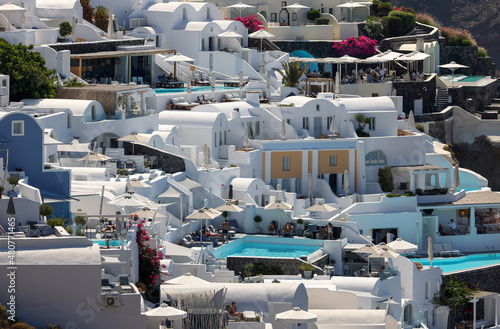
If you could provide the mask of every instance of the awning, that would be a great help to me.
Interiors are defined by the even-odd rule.
[[[109,51],[88,53],[74,54],[70,55],[71,59],[88,59],[109,58],[127,56],[142,56],[159,54],[172,53],[174,52],[174,50],[160,49],[144,49],[140,50],[125,50]]]
[[[72,201],[72,199],[68,197],[68,198],[59,197],[47,195],[41,194],[43,203],[53,203],[64,202],[68,202]]]

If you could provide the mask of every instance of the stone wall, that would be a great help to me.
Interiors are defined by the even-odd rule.
[[[277,267],[281,269],[283,275],[295,275],[303,272],[299,267],[304,263],[298,259],[290,258],[276,258],[254,257],[228,256],[227,259],[227,269],[232,270],[237,274],[243,274],[244,270],[244,266],[249,263],[254,263],[252,264],[261,263],[267,267]],[[323,255],[323,256],[311,263],[321,268],[322,268],[326,265],[329,259],[329,255]],[[312,272],[321,275],[324,273],[323,272],[316,269]]]
[[[183,159],[177,156],[155,148],[152,148],[146,145],[134,144],[134,151],[136,155],[140,152],[145,155],[153,156],[157,156],[158,160],[158,164],[157,168],[160,168],[167,173],[171,174],[185,171],[185,164]],[[124,142],[123,145],[126,154],[132,153],[132,143]]]
[[[144,45],[144,39],[128,39],[126,40],[119,40],[96,42],[70,43],[64,43],[48,45],[52,48],[57,51],[66,50],[70,50],[72,54],[93,53],[97,52],[110,51],[116,51],[118,46],[123,46]]]
[[[500,81],[496,80],[484,86],[461,86],[448,89],[448,94],[452,96],[452,101],[451,105],[459,106],[471,113],[482,112],[487,105],[491,104],[491,99],[500,97]]]
[[[453,144],[453,150],[460,163],[460,167],[466,168],[478,173],[488,179],[488,185],[492,190],[496,191],[500,190],[500,167],[494,164],[500,163],[500,137],[496,136],[486,136],[482,135],[475,138],[473,144]]]
[[[484,58],[478,57],[478,46],[472,46],[467,47],[461,46],[447,46],[444,38],[440,40],[440,63],[445,64],[454,61],[463,65],[469,66],[469,69],[463,69],[459,72],[467,72],[473,75],[495,76],[496,65],[493,63],[492,59],[488,57]]]
[[[423,113],[429,113],[433,112],[436,95],[436,75],[432,75],[424,81],[398,82],[393,82],[393,89],[396,90],[396,96],[403,96],[403,110],[407,115],[412,109],[414,112],[414,101],[419,99],[423,99]]]
[[[498,283],[498,279],[500,276],[500,265],[497,265],[484,268],[465,271],[455,274],[443,275],[443,281],[449,280],[451,276],[456,276],[459,280],[467,282],[474,285],[483,291],[493,292],[500,293],[500,284]]]
[[[426,42],[439,41],[439,30],[438,30],[431,26],[426,25],[416,22],[415,26],[427,31],[429,33],[427,34],[402,36],[383,39],[379,44],[379,49],[383,52],[389,49],[394,49],[399,46],[403,44],[416,44],[417,40],[422,39]]]

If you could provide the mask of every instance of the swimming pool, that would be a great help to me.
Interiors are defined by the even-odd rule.
[[[500,265],[500,253],[493,254],[489,254],[485,253],[483,254],[477,254],[469,255],[461,257],[439,258],[435,258],[432,263],[433,266],[438,266],[442,269],[444,274],[451,272],[467,270],[480,267],[491,265]],[[424,265],[430,265],[429,259],[425,258],[418,259],[410,259],[414,262],[420,262]]]
[[[93,244],[97,244],[102,247],[106,247],[106,240],[92,240]],[[117,247],[120,246],[120,240],[110,240],[109,242],[109,246]],[[125,240],[125,244],[127,243]]]
[[[169,89],[152,89],[154,90],[156,94],[173,93],[178,93],[187,92],[187,88],[173,88]],[[192,87],[191,90],[192,92],[203,91],[211,91],[211,87],[209,86],[205,86],[201,87]],[[231,87],[216,87],[215,89],[220,91],[221,90],[239,90],[239,88]]]
[[[258,257],[285,258],[298,258],[304,255],[309,255],[322,247],[323,243],[321,240],[303,239],[299,239],[276,237],[250,236],[246,236],[231,242],[214,250],[214,255],[219,258],[225,258],[229,256]]]

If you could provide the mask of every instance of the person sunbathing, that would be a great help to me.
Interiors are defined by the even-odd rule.
[[[274,220],[273,220],[269,226],[267,230],[267,231],[271,231],[271,232],[276,230],[278,229],[277,224]]]
[[[112,220],[108,220],[110,221],[105,225],[103,231],[102,229],[102,233],[113,233],[115,229],[116,231],[116,227],[113,223]]]
[[[241,321],[242,319],[242,314],[241,312],[237,312],[237,309],[234,301],[233,300],[230,306],[228,311],[229,315],[233,317],[238,316]]]

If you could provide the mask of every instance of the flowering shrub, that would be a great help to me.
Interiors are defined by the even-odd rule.
[[[404,6],[399,7],[397,6],[392,10],[398,11],[409,12],[415,15],[415,10],[414,12],[413,8],[409,8]]]
[[[344,40],[340,42],[334,42],[333,48],[340,56],[347,55],[359,58],[366,58],[376,54],[375,48],[377,45],[377,41],[364,36],[360,36],[358,37],[352,37]]]
[[[238,17],[233,20],[239,21],[248,29],[250,33],[263,29],[263,22],[261,22],[258,18],[257,20],[257,15],[251,15],[253,16],[245,17]]]
[[[163,259],[163,255],[160,250],[152,249],[147,243],[150,239],[150,238],[147,232],[144,228],[144,222],[143,219],[139,225],[138,223],[138,230],[136,234],[136,241],[138,245],[139,249],[139,281],[145,284],[147,288],[154,288],[158,279],[159,279],[161,263],[159,262]]]
[[[388,15],[389,12],[393,10],[393,5],[389,2],[383,2],[376,0],[372,0],[372,7],[373,11],[376,15],[377,16],[382,17]]]
[[[436,18],[429,14],[424,12],[418,12],[414,15],[416,15],[416,21],[420,23],[436,27],[440,27],[440,23],[436,20]]]

